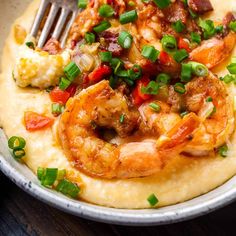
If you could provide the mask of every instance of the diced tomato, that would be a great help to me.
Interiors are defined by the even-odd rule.
[[[51,94],[49,94],[52,101],[56,103],[66,104],[67,100],[69,99],[71,95],[70,92],[66,91],[68,90],[62,91],[64,90],[59,89],[59,87],[55,87],[50,93]]]
[[[138,80],[137,84],[133,91],[132,92],[132,96],[134,105],[138,106],[142,104],[145,100],[147,100],[151,98],[151,95],[142,93],[142,89],[143,85],[144,87],[148,85],[150,81],[150,80],[147,76],[143,76],[140,80]]]
[[[110,76],[112,72],[112,71],[111,67],[110,67],[106,65],[102,65],[96,69],[88,75],[88,78],[89,82],[93,83],[97,83],[98,82],[104,78]]]
[[[27,131],[35,131],[47,128],[52,126],[54,122],[54,119],[48,117],[37,113],[35,112],[27,111],[29,112],[25,112],[24,117],[25,126]]]
[[[188,52],[192,51],[191,50],[188,42],[187,42],[182,38],[180,37],[178,41],[178,48],[180,49],[184,49]]]
[[[64,91],[69,92],[71,98],[72,97],[75,95],[77,89],[77,85],[72,83],[72,84]]]
[[[161,51],[159,55],[159,60],[161,64],[166,65],[170,63],[171,63],[172,59],[170,55],[166,52],[165,51]]]

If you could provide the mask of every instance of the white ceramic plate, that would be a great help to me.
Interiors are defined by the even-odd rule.
[[[8,150],[5,136],[2,130],[0,130],[0,170],[21,188],[33,196],[55,207],[72,214],[86,218],[98,221],[117,224],[130,225],[155,225],[166,224],[180,221],[202,215],[227,204],[234,200],[236,196],[236,177],[234,177],[218,188],[208,193],[183,203],[157,209],[136,210],[116,209],[98,206],[70,199],[58,193],[42,187],[37,180],[36,176],[25,166],[15,161],[11,156]],[[9,32],[10,26],[18,15],[19,16],[30,1],[28,0],[21,1],[15,0],[1,0],[0,3],[0,55],[4,44],[4,40]]]

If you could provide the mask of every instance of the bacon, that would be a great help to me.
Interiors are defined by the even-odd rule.
[[[61,52],[62,49],[61,48],[60,44],[56,39],[52,38],[50,39],[49,39],[43,48],[43,51],[45,51],[52,55],[55,55]]]
[[[231,12],[228,12],[223,19],[223,24],[224,26],[228,26],[230,22],[236,20],[236,16]]]
[[[213,10],[213,7],[210,1],[211,0],[188,0],[188,5],[191,10],[199,14],[202,14]]]

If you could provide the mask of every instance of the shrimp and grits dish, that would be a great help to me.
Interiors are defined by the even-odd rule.
[[[8,139],[8,146],[13,158],[31,169],[43,187],[50,188],[72,198],[100,205],[117,208],[139,209],[165,206],[185,201],[206,193],[222,184],[236,174],[236,129],[235,122],[236,100],[236,5],[235,0],[155,0],[78,0],[78,14],[70,29],[65,48],[54,37],[49,37],[43,48],[37,48],[37,38],[32,37],[29,33],[40,3],[40,0],[34,0],[22,16],[15,21],[5,45],[2,60],[2,73],[0,77],[0,124]]]

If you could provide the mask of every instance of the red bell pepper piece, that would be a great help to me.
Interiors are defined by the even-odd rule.
[[[164,51],[161,51],[159,55],[159,60],[161,64],[166,65],[170,63],[171,63],[172,59],[168,53]]]
[[[47,128],[52,126],[54,122],[54,119],[48,117],[37,113],[35,112],[27,111],[29,112],[25,112],[24,117],[25,126],[27,131],[35,131]]]
[[[88,75],[88,79],[90,83],[96,83],[102,80],[102,79],[111,75],[112,71],[111,67],[110,67],[106,65],[101,65],[101,66],[97,68],[92,72]]]
[[[66,104],[67,100],[69,99],[71,95],[70,92],[66,91],[66,90],[64,91],[60,89],[58,88],[60,87],[56,87],[49,93],[51,94],[49,94],[52,101],[56,103]]]
[[[188,42],[187,42],[182,38],[180,37],[178,41],[178,48],[180,49],[184,49],[188,52],[192,51],[191,50]]]

